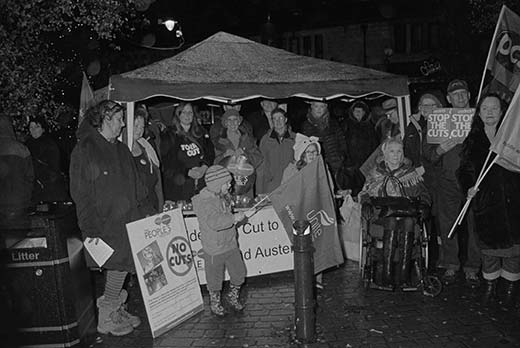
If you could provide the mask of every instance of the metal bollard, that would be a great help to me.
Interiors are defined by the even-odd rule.
[[[314,268],[313,255],[314,249],[312,245],[312,239],[309,222],[305,220],[298,220],[293,225],[294,241],[293,239],[294,259],[295,295],[295,325],[296,339],[305,343],[313,342],[315,338],[315,304],[313,288]]]

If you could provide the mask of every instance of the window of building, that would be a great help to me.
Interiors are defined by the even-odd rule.
[[[304,36],[303,39],[303,55],[308,56],[312,56],[312,49],[311,40],[311,36]]]
[[[394,25],[394,51],[397,53],[406,53],[406,45],[407,39],[406,28],[406,24],[402,23],[399,23]]]
[[[314,40],[315,38],[315,49],[314,53],[316,58],[323,58],[323,35],[321,34],[316,34]]]
[[[430,23],[428,27],[428,47],[431,49],[438,49],[440,46],[440,28],[439,24],[435,23]]]
[[[297,54],[300,54],[300,48],[299,41],[299,37],[293,37],[289,39],[290,45],[290,51]]]
[[[411,43],[410,47],[412,52],[414,53],[419,52],[423,50],[424,41],[423,28],[422,24],[412,24],[411,27]]]

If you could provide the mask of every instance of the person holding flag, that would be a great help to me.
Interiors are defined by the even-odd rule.
[[[293,224],[298,220],[308,220],[311,226],[313,243],[315,249],[314,262],[315,285],[318,289],[322,289],[322,272],[326,269],[343,263],[344,259],[339,240],[336,216],[336,210],[333,198],[332,178],[321,156],[321,146],[317,137],[310,137],[297,133],[295,137],[294,152],[295,161],[290,163],[284,171],[281,185],[268,195],[276,212],[283,224],[291,242],[293,237]]]
[[[488,304],[495,299],[498,279],[503,278],[505,282],[505,290],[502,303],[506,309],[514,306],[515,291],[520,277],[520,169],[514,171],[499,165],[492,165],[476,189],[479,173],[485,165],[486,159],[490,150],[490,145],[497,142],[498,130],[504,116],[505,107],[503,102],[497,94],[487,94],[481,98],[474,117],[469,135],[464,141],[461,157],[461,164],[457,173],[460,184],[464,191],[468,193],[468,199],[473,199],[471,207],[474,213],[476,225],[475,230],[482,255],[482,270],[485,286],[482,300],[483,304]],[[518,114],[510,114],[509,119],[516,118]]]

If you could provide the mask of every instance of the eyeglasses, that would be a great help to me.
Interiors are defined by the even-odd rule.
[[[305,151],[305,154],[318,154],[318,151],[316,150],[308,150],[310,151]]]

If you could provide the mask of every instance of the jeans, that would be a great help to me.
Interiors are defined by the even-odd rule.
[[[439,247],[439,266],[451,270],[457,270],[461,267],[461,262],[459,258],[459,245],[457,233],[462,233],[467,232],[467,249],[467,257],[463,266],[464,272],[478,272],[480,265],[480,250],[477,244],[474,228],[474,221],[471,210],[468,210],[465,217],[460,225],[456,229],[452,238],[448,239],[449,232],[459,213],[464,202],[458,187],[455,183],[443,179],[438,188],[438,208],[437,206],[439,232],[441,243]]]

